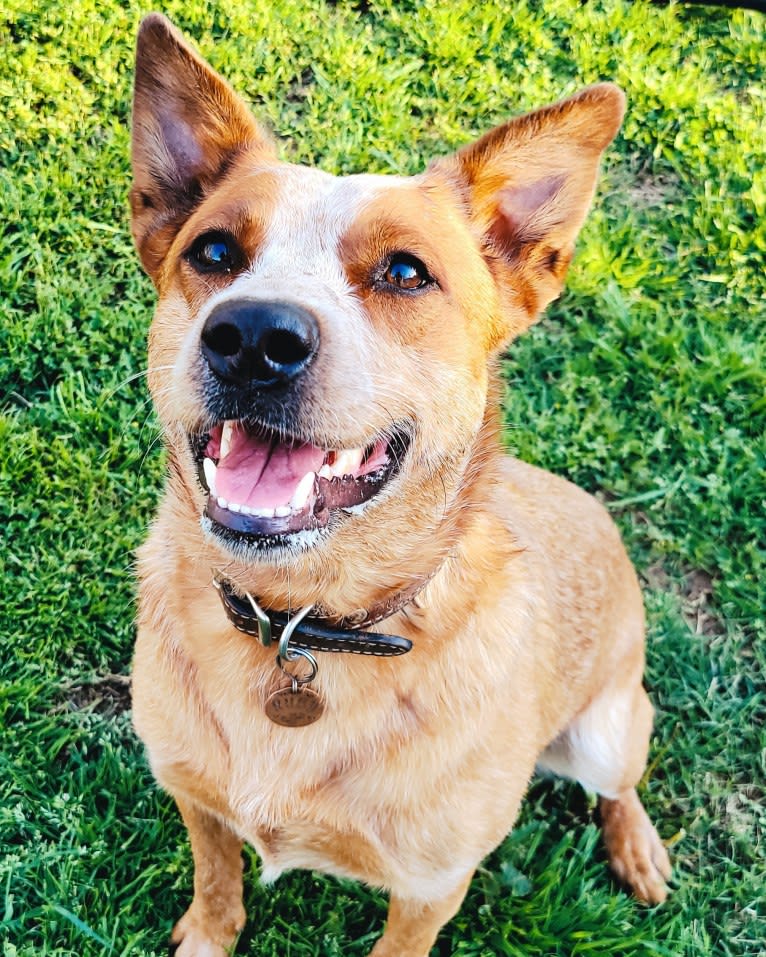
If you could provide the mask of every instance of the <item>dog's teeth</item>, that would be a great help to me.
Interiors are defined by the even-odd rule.
[[[228,506],[229,510],[235,513],[242,513],[243,507],[239,503],[230,502]]]
[[[341,507],[341,510],[345,513],[352,515],[360,515],[364,510],[369,502],[364,502],[353,506],[349,506]]]
[[[226,457],[230,450],[231,446],[231,438],[233,427],[233,423],[230,421],[225,421],[222,430],[220,444],[220,450],[219,461]]]
[[[329,479],[333,476],[332,468],[326,464],[323,464],[318,473],[317,473],[319,477]]]
[[[337,455],[331,469],[333,475],[337,476],[352,475],[356,472],[361,464],[363,456],[363,449],[359,448],[358,449],[344,450],[340,451]]]
[[[302,510],[309,502],[313,489],[316,476],[314,472],[309,472],[301,479],[296,488],[289,504],[290,509],[297,511]]]
[[[203,461],[203,470],[210,494],[215,498],[216,496],[216,476],[217,468],[214,462],[209,458],[205,457]]]
[[[217,499],[218,506],[224,509],[228,509],[229,503],[224,497],[219,496]]]
[[[289,515],[291,511],[290,505],[286,506],[280,506],[274,509],[274,517],[285,517]]]
[[[252,508],[252,514],[257,517],[266,518],[270,518],[274,517],[274,509],[270,508]]]

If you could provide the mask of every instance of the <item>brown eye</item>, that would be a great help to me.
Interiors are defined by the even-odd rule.
[[[425,265],[415,257],[407,254],[395,254],[390,260],[383,276],[385,282],[400,289],[409,290],[420,288],[428,284],[431,280]]]

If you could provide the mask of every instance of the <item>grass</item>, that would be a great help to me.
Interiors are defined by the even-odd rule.
[[[665,907],[646,910],[617,889],[605,870],[590,798],[565,782],[535,781],[515,831],[483,866],[457,918],[444,929],[435,953],[467,957],[555,955],[762,955],[765,951],[766,609],[766,334],[765,19],[754,13],[621,2],[370,2],[171,2],[165,7],[285,141],[286,156],[336,171],[411,172],[505,118],[600,78],[614,78],[629,92],[630,108],[623,131],[609,154],[596,207],[584,231],[566,294],[507,356],[506,438],[511,451],[563,474],[603,497],[619,522],[645,583],[650,633],[647,680],[658,711],[651,766],[642,795],[663,836],[673,842],[676,890]],[[153,294],[131,248],[126,211],[132,39],[141,9],[135,3],[4,0],[0,33],[0,340],[2,587],[0,594],[0,934],[2,957],[164,955],[167,930],[189,900],[192,862],[172,803],[156,789],[130,726],[126,683],[132,646],[133,560],[162,483],[162,456],[141,373]],[[386,901],[372,890],[299,872],[266,891],[256,883],[257,861],[250,856],[247,900],[250,919],[238,952],[258,956],[365,955],[382,924]]]

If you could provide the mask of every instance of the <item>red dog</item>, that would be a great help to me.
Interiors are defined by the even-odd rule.
[[[168,450],[169,476],[164,500],[140,560],[140,622],[134,674],[134,718],[159,782],[175,797],[189,831],[195,863],[194,900],[172,934],[180,957],[223,957],[243,925],[241,845],[246,840],[258,848],[266,881],[295,866],[355,878],[391,891],[390,917],[374,957],[426,957],[442,924],[458,910],[475,867],[510,831],[535,764],[576,779],[600,794],[606,844],[614,871],[646,902],[663,900],[669,859],[634,790],[646,763],[652,710],[642,686],[644,617],[637,580],[614,525],[596,501],[567,482],[504,455],[499,440],[497,355],[558,295],[593,193],[600,157],[620,125],[625,98],[606,83],[506,124],[413,178],[360,175],[340,178],[282,161],[241,100],[187,45],[166,19],[152,14],[141,25],[138,44],[133,137],[133,229],[139,253],[160,297],[150,336],[150,383]]]

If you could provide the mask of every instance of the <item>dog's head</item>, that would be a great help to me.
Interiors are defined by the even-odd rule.
[[[174,464],[174,481],[181,482],[211,539],[224,551],[249,561],[284,560],[309,550],[371,543],[433,533],[474,474],[471,464],[495,423],[486,406],[495,356],[560,292],[575,240],[592,198],[600,155],[619,128],[625,98],[612,84],[597,85],[551,107],[514,119],[414,178],[360,175],[341,177],[279,161],[274,145],[230,87],[190,48],[166,19],[154,14],[142,21],[138,41],[133,127],[133,232],[140,256],[160,295],[150,338],[150,385]]]

